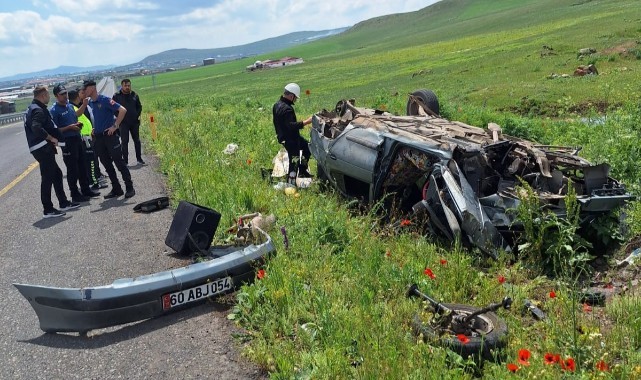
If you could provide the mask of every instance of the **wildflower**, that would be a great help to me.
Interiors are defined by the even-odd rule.
[[[605,361],[601,360],[597,362],[596,365],[595,364],[597,370],[602,371],[607,371],[609,370],[609,366],[608,365]]]
[[[508,363],[506,366],[509,371],[513,373],[515,373],[519,368],[516,364],[512,363]]]
[[[583,311],[587,313],[591,312],[592,311],[592,307],[589,304],[585,303],[583,305]]]
[[[430,268],[426,268],[423,273],[429,277],[434,280],[436,277],[432,270]]]
[[[386,257],[391,257],[391,251],[389,250],[387,250],[385,254]]]
[[[404,226],[409,226],[411,223],[411,221],[407,219],[403,219],[400,223],[401,226],[406,227]]]
[[[613,289],[614,287],[612,283],[609,283],[605,285],[604,288],[607,289]]]
[[[518,353],[518,362],[523,365],[527,366],[531,365],[530,364],[528,360],[530,359],[531,355],[530,351],[526,349],[520,349]]]
[[[557,355],[547,352],[544,356],[544,363],[548,365],[551,365],[559,362],[560,358],[559,355]]]
[[[502,275],[501,274],[498,278],[498,280],[499,284],[503,284],[505,281],[505,277]]]
[[[552,298],[556,298],[556,294],[554,290],[552,290],[551,292],[550,290],[549,297]]]
[[[266,274],[265,270],[261,269],[260,270],[259,269],[257,273],[257,277],[260,281],[261,280],[266,276]]]
[[[457,337],[457,338],[462,344],[466,344],[470,342],[470,340],[466,335],[462,334],[458,334]]]
[[[249,159],[247,161],[247,165],[251,165],[252,161],[253,160]]]
[[[447,260],[443,259],[440,259],[440,264],[444,266],[447,264]]]
[[[562,369],[567,370],[571,372],[574,372],[576,368],[576,366],[575,362],[573,358],[570,357],[560,363]]]

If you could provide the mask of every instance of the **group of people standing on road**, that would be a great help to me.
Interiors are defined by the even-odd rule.
[[[123,78],[120,91],[111,98],[98,94],[95,81],[91,80],[84,81],[82,87],[68,92],[64,85],[59,84],[54,87],[53,94],[57,101],[50,108],[46,108],[51,98],[46,86],[37,86],[33,92],[34,97],[26,112],[24,127],[30,151],[39,164],[41,176],[41,187],[40,192],[44,218],[58,217],[65,215],[65,211],[78,208],[80,204],[100,195],[97,190],[108,187],[103,182],[99,163],[102,163],[111,183],[112,188],[108,194],[104,195],[105,199],[115,198],[124,195],[126,199],[136,195],[128,165],[128,143],[130,133],[133,140],[138,164],[143,165],[139,132],[142,107],[139,97],[131,88],[131,81]],[[72,200],[67,198],[63,185],[63,174],[55,159],[58,146],[61,147],[63,159],[67,170],[67,182]],[[53,186],[59,205],[59,209],[55,208],[51,199],[51,190]],[[124,192],[115,169],[119,171],[125,186]]]

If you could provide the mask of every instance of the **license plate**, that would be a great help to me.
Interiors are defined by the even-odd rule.
[[[172,308],[209,297],[223,292],[232,289],[232,277],[226,277],[188,289],[163,295],[162,300],[163,310],[168,310]]]

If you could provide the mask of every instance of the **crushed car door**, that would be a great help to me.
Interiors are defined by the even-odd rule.
[[[454,160],[450,160],[447,166],[441,165],[436,165],[432,174],[432,181],[431,186],[436,185],[431,193],[433,199],[437,193],[439,198],[433,200],[433,203],[440,204],[447,217],[448,225],[452,228],[451,214],[447,213],[452,211],[456,214],[461,231],[468,239],[470,243],[476,246],[493,258],[498,258],[497,250],[501,248],[510,251],[510,247],[485,213],[474,191],[462,173]],[[445,198],[441,193],[448,194]]]
[[[326,160],[327,174],[334,179],[339,190],[350,196],[358,196],[369,199],[371,194],[371,189],[374,173],[376,169],[384,138],[374,131],[362,128],[356,128],[351,125],[329,145]]]

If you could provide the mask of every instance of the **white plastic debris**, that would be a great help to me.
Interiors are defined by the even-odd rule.
[[[621,261],[617,261],[617,265],[618,267],[622,267],[633,264],[637,261],[641,259],[641,248],[638,248],[633,251],[632,251],[628,257]]]
[[[285,177],[288,172],[289,168],[289,160],[287,152],[285,149],[281,149],[273,159],[274,168],[273,166],[272,177],[274,178]]]
[[[238,148],[238,145],[236,144],[231,143],[227,145],[223,152],[225,154],[231,155],[231,154],[235,153]]]
[[[287,188],[295,188],[295,186],[286,182],[282,182],[282,181],[274,185],[273,188],[277,190],[283,191]]]
[[[299,178],[301,177],[295,179],[297,188],[306,188],[310,187],[312,182],[312,178]]]

